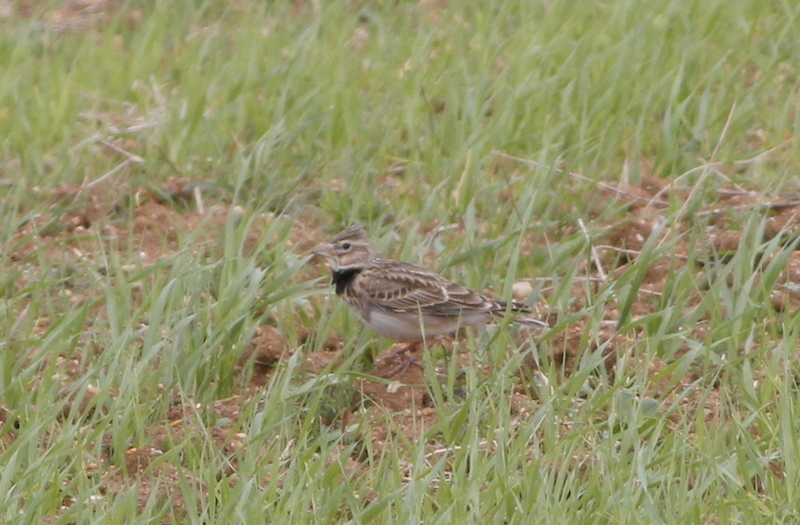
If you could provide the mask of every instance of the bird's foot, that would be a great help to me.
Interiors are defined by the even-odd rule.
[[[384,378],[390,378],[405,373],[411,366],[415,365],[423,368],[423,365],[417,357],[413,355],[409,355],[416,351],[419,347],[421,343],[409,343],[391,352],[377,361],[375,365],[379,368],[392,362],[396,361],[398,357],[404,356],[404,359],[396,366],[385,373],[380,375]]]
[[[417,357],[413,356],[407,356],[400,364],[387,372],[381,375],[381,377],[386,378],[391,378],[404,373],[413,365],[419,366],[419,367],[424,369],[424,366]]]

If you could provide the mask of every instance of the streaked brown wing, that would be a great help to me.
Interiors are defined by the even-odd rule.
[[[384,308],[396,311],[421,311],[432,315],[453,316],[460,316],[466,311],[478,312],[495,310],[495,304],[479,294],[448,280],[440,275],[418,266],[398,261],[384,261],[381,265],[370,272],[369,281],[365,288],[368,292],[373,303]]]

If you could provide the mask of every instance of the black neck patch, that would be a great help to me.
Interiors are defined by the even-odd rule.
[[[335,291],[337,295],[342,295],[346,288],[352,283],[356,276],[361,270],[359,269],[350,269],[348,270],[332,272],[332,282],[335,286]]]

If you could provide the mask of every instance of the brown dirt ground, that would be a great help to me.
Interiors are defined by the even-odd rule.
[[[198,192],[193,181],[175,178],[156,189],[121,189],[110,183],[88,187],[71,186],[52,191],[34,189],[50,204],[51,213],[34,217],[19,226],[7,257],[10,273],[23,266],[35,268],[37,257],[67,259],[76,265],[87,260],[102,264],[97,240],[101,234],[106,239],[104,249],[137,254],[143,267],[177,252],[186,233],[195,232],[208,256],[218,253],[220,233],[231,210],[217,192]],[[760,208],[767,219],[764,238],[794,234],[798,202],[777,199],[771,200],[758,192],[723,186],[715,192],[711,201],[669,228],[663,229],[656,243],[674,242],[668,256],[652,260],[629,316],[634,319],[652,313],[665,289],[668,274],[689,261],[688,236],[681,235],[699,217],[707,217],[706,241],[721,258],[737,250],[742,236],[737,216]],[[623,204],[630,213],[620,223],[591,226],[604,228],[584,269],[587,280],[574,284],[572,312],[538,313],[540,317],[555,322],[562,316],[579,311],[587,301],[587,282],[595,284],[624,275],[654,232],[654,226],[671,198],[685,204],[691,197],[691,190],[669,187],[660,179],[647,178],[635,186],[605,186],[603,198]],[[144,506],[154,491],[178,511],[186,505],[177,486],[181,476],[204,492],[204,485],[189,472],[157,459],[176,444],[199,434],[192,417],[198,407],[177,403],[163,417],[163,423],[146,430],[151,443],[125,452],[125,465],[115,465],[109,453],[101,454],[99,462],[88,466],[102,478],[104,492],[118,492],[137,484],[140,504]],[[399,434],[412,441],[438,422],[423,368],[413,364],[387,381],[358,379],[353,387],[358,402],[331,415],[329,423],[346,427],[355,410],[364,410],[369,422],[367,434],[361,436],[376,451]],[[236,371],[242,379],[235,396],[219,400],[209,407],[221,423],[211,431],[212,441],[229,457],[244,444],[246,435],[232,431],[244,405],[260,392],[278,366],[296,352],[276,327],[268,325],[258,327]],[[558,365],[562,379],[572,375],[584,353],[595,349],[602,340],[606,379],[613,382],[618,357],[634,346],[640,332],[617,333],[613,327],[621,315],[614,301],[607,302],[604,312],[605,322],[595,343],[584,340],[587,318],[579,319],[551,337],[547,358]],[[692,372],[678,382],[670,375],[655,379],[670,364],[657,357],[649,357],[647,363],[661,407],[672,407],[667,417],[676,424],[692,411],[704,410],[707,423],[719,413],[719,401],[715,395],[701,399],[679,396],[702,372]],[[800,254],[793,252],[770,299],[775,311],[796,311],[800,302]],[[527,357],[520,372],[520,386],[509,401],[519,415],[532,412],[538,400],[529,380],[541,373],[533,359]],[[308,216],[295,221],[290,242],[292,250],[304,252],[326,238],[320,217]],[[304,355],[307,374],[318,374],[340,357],[343,340],[333,333],[319,351]],[[102,297],[103,290],[76,285],[64,299],[64,308]],[[379,355],[372,373],[378,377],[398,367],[406,357],[393,355],[396,345]],[[82,360],[92,356],[61,356],[59,365],[67,377],[77,377],[83,370]],[[64,412],[92,410],[95,392],[88,389],[67,405]],[[275,218],[266,216],[254,222],[245,244],[252,251],[267,224]],[[36,271],[19,272],[15,287],[22,288],[37,278]],[[324,269],[315,265],[303,270],[300,280],[318,276]],[[530,284],[523,281],[513,290],[521,299],[532,291]],[[442,342],[447,350],[463,345],[463,336]],[[50,324],[47,318],[38,319],[34,329],[43,333]],[[0,405],[0,425],[14,418]],[[455,353],[461,366],[471,363],[467,353]],[[348,469],[367,468],[354,456]],[[299,329],[301,341],[310,336],[309,328]],[[704,329],[699,324],[694,335],[702,341]],[[701,300],[703,288],[699,285],[693,305]],[[235,461],[224,468],[229,475],[235,472]],[[700,276],[704,261],[695,261]],[[549,234],[555,240],[566,231]],[[13,439],[13,434],[4,434],[4,440]],[[488,366],[478,372],[489,373]]]

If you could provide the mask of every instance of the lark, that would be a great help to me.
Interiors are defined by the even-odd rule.
[[[530,312],[526,306],[516,301],[508,302],[494,300],[454,282],[433,271],[410,263],[383,258],[373,249],[363,225],[354,224],[335,236],[330,243],[321,244],[312,249],[312,253],[325,259],[331,271],[336,293],[353,309],[361,321],[381,336],[398,341],[412,343],[404,352],[422,342],[426,345],[463,327],[485,324],[502,319],[509,310],[515,315],[514,322],[530,327],[547,328],[547,324],[523,315]]]

